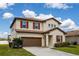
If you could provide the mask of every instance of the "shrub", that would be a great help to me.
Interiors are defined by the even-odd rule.
[[[62,45],[64,47],[66,47],[70,45],[70,43],[68,42],[63,42]]]
[[[13,43],[9,43],[9,46],[13,48],[22,48],[22,40],[19,38],[13,38],[15,39],[11,42]]]
[[[55,43],[55,47],[61,47],[62,46],[61,43]]]
[[[60,43],[55,43],[55,47],[66,47],[70,45],[68,42],[64,42]]]
[[[11,41],[10,43],[9,41],[9,47],[13,46],[12,45]]]
[[[76,45],[77,45],[77,42],[74,42],[71,44]]]

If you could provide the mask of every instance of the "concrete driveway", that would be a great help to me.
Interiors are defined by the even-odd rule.
[[[52,49],[48,48],[36,47],[24,47],[24,49],[28,51],[37,56],[76,56],[76,55],[64,52]]]

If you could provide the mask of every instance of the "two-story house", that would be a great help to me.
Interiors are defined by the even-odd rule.
[[[43,20],[32,18],[14,18],[14,19],[10,27],[11,31],[11,39],[18,37],[16,38],[20,38],[19,37],[23,40],[23,46],[33,46],[48,47],[53,48],[55,43],[61,42],[65,42],[65,32],[58,28],[58,27],[61,23],[57,20],[53,18],[48,18],[50,19]]]

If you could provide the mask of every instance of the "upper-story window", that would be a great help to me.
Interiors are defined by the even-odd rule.
[[[38,22],[33,22],[33,29],[40,29],[40,23]]]
[[[54,24],[48,24],[48,27],[51,28],[55,28],[57,26]]]
[[[21,28],[28,28],[28,22],[24,20],[22,20],[21,23]]]
[[[52,25],[48,24],[49,27],[52,27],[50,26]]]
[[[51,25],[52,29],[54,27],[52,23]]]
[[[57,25],[54,25],[54,29],[56,26]]]
[[[22,28],[26,28],[26,21],[22,21]]]

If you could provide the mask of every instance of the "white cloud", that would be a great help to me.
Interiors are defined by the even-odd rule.
[[[7,38],[9,34],[8,32],[0,32],[0,38]]]
[[[14,5],[14,3],[0,3],[0,9],[5,9],[9,7],[10,6]]]
[[[68,30],[74,30],[79,29],[79,28],[76,24],[72,19],[67,19],[62,21],[62,18],[60,17],[55,17],[51,14],[44,14],[42,13],[38,15],[33,11],[27,10],[26,10],[22,12],[25,17],[30,17],[37,18],[43,20],[53,17],[62,23],[59,27],[64,30],[70,31]]]
[[[54,17],[52,14],[38,14],[40,15],[36,16],[36,18],[45,20],[46,19]]]
[[[63,9],[67,9],[72,7],[64,3],[47,3],[44,5],[48,8],[52,8]]]
[[[5,3],[0,3],[0,8],[2,9],[7,8],[7,4]]]
[[[75,30],[79,29],[79,28],[76,24],[72,19],[67,19],[61,22],[63,23],[59,26],[64,30],[71,31],[71,30]]]
[[[8,7],[9,6],[15,5],[15,3],[7,3]]]
[[[8,12],[7,12],[3,14],[3,19],[8,19],[14,17],[14,15],[12,13]]]
[[[56,19],[61,22],[62,22],[62,18],[60,17],[55,17],[55,19]]]
[[[23,10],[22,13],[25,17],[27,17],[31,18],[36,16],[37,15],[34,11],[28,10]]]
[[[47,19],[53,17],[52,14],[42,14],[42,13],[37,16],[37,15],[34,11],[28,10],[23,10],[22,13],[25,17],[32,18],[45,19]]]

